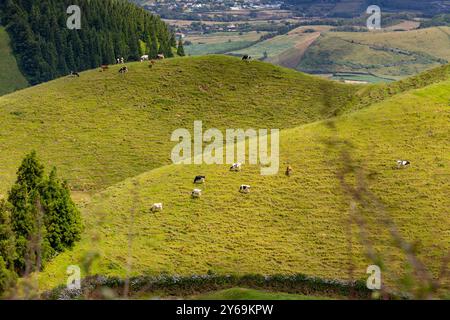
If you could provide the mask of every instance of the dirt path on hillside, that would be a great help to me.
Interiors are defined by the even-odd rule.
[[[269,59],[269,62],[292,69],[296,69],[305,53],[309,47],[313,44],[322,33],[320,32],[316,32],[309,35],[310,36],[306,36],[300,41],[292,48],[288,50],[273,58]]]

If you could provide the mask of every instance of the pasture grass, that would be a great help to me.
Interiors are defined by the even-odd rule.
[[[15,58],[10,47],[10,40],[7,32],[4,27],[0,26],[0,90],[0,96],[23,88],[27,87],[28,83],[26,79],[20,71]]]
[[[450,249],[450,221],[448,217],[450,205],[450,161],[448,157],[450,80],[401,94],[367,108],[332,119],[283,130],[281,136],[281,171],[275,176],[261,176],[259,165],[245,165],[240,173],[229,172],[227,165],[171,165],[161,167],[111,186],[96,194],[82,208],[86,230],[81,241],[71,250],[59,255],[39,274],[40,288],[52,288],[65,282],[67,265],[84,265],[88,256],[100,256],[90,266],[89,273],[110,276],[173,274],[185,275],[214,273],[219,274],[289,274],[298,273],[348,281],[351,268],[355,279],[365,279],[367,266],[374,263],[366,257],[356,225],[348,226],[350,200],[338,183],[337,174],[344,164],[340,160],[341,146],[346,146],[356,166],[364,170],[364,178],[370,189],[381,201],[403,237],[417,244],[419,256],[435,277],[439,273],[444,256]],[[389,288],[398,288],[400,279],[407,273],[408,266],[403,252],[396,248],[377,210],[366,208],[361,212],[368,221],[367,231],[376,251],[383,259],[383,283]],[[191,199],[192,181],[197,174],[207,175],[201,199]],[[408,159],[412,164],[409,169],[395,170],[396,159]],[[155,201],[164,203],[164,212],[151,213],[150,208]],[[243,195],[237,191],[242,183],[252,185],[251,194]],[[294,168],[294,176],[286,177],[283,171],[288,163]],[[358,183],[349,178],[350,184]]]
[[[117,72],[121,65],[113,66],[106,73],[95,70],[82,72],[80,78],[66,77],[0,97],[0,194],[5,194],[15,180],[15,172],[24,156],[34,149],[47,168],[56,165],[61,176],[66,177],[73,191],[92,193],[139,174],[170,163],[171,150],[175,143],[170,141],[171,133],[178,128],[192,129],[194,120],[202,120],[205,128],[280,128],[288,128],[323,119],[348,106],[359,87],[347,86],[256,61],[247,64],[239,59],[225,56],[210,56],[206,57],[176,58],[158,62],[151,70],[147,63],[128,63],[129,73],[121,75]]]
[[[255,59],[261,59],[264,57],[264,53],[266,53],[268,58],[275,61],[276,57],[304,42],[312,36],[308,33],[299,32],[299,31],[310,28],[314,29],[316,27],[314,26],[306,27],[300,27],[292,31],[287,34],[277,36],[261,42],[259,42],[247,48],[240,50],[232,51],[228,53],[235,55],[240,55],[247,54],[251,56]]]

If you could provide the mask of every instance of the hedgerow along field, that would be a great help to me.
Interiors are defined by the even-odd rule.
[[[9,93],[29,86],[27,81],[20,71],[15,58],[12,52],[10,45],[10,39],[7,33],[4,28],[0,26],[0,70],[3,70],[0,74],[0,96],[4,94]]]
[[[170,165],[155,169],[107,188],[93,196],[90,202],[82,206],[86,230],[83,240],[72,251],[61,254],[39,276],[41,288],[50,288],[64,283],[67,264],[82,264],[88,256],[101,256],[92,264],[91,273],[111,276],[171,274],[185,275],[213,273],[224,274],[285,274],[298,273],[342,280],[348,279],[350,263],[355,264],[355,277],[364,279],[367,266],[371,262],[364,256],[364,247],[359,243],[358,230],[353,226],[351,230],[352,252],[348,251],[348,224],[349,200],[340,187],[336,175],[342,164],[339,160],[340,150],[330,146],[330,141],[346,141],[356,165],[363,168],[370,188],[388,208],[388,212],[405,238],[419,243],[419,256],[434,275],[438,274],[445,254],[450,248],[448,210],[449,205],[448,148],[448,109],[450,81],[446,80],[421,89],[408,91],[361,110],[334,118],[284,130],[281,136],[281,172],[275,176],[260,176],[259,166],[246,165],[240,173],[231,173],[226,165],[182,166]],[[388,285],[394,287],[407,270],[407,264],[401,250],[396,249],[377,212],[363,211],[369,221],[368,230],[377,251],[382,257],[386,269],[382,275]],[[193,176],[203,173],[207,178],[202,198],[194,200],[190,198]],[[396,159],[409,159],[413,166],[404,170],[395,169]],[[164,212],[150,214],[150,205],[156,202],[164,202]],[[252,185],[252,192],[245,196],[237,191],[240,184]],[[294,167],[294,176],[286,177],[283,171],[287,163]],[[130,262],[127,257],[131,257],[131,271],[127,267]]]
[[[408,92],[353,114],[349,112],[394,94],[448,79],[448,67],[391,85],[367,86],[348,86],[312,77],[259,62],[245,63],[230,57],[211,56],[168,60],[160,63],[150,70],[146,63],[129,64],[130,72],[121,78],[114,67],[108,72],[88,71],[79,78],[65,78],[0,98],[4,122],[0,136],[2,145],[9,146],[2,162],[9,176],[2,176],[2,187],[6,189],[22,156],[31,148],[35,148],[46,164],[57,165],[62,176],[68,177],[73,190],[97,192],[89,202],[80,202],[86,227],[83,239],[72,251],[64,253],[49,264],[40,276],[41,289],[49,289],[65,282],[67,264],[83,264],[87,257],[99,255],[92,268],[91,273],[121,276],[127,275],[128,256],[132,257],[132,274],[185,274],[214,272],[221,273],[287,273],[296,272],[346,280],[350,255],[347,251],[345,221],[348,204],[336,180],[338,152],[326,148],[326,141],[334,137],[327,122],[314,122],[344,113],[342,117],[334,119],[343,139],[350,139],[356,146],[354,154],[375,179],[370,185],[386,203],[408,239],[420,239],[425,249],[420,253],[435,272],[442,253],[448,250],[448,222],[445,218],[445,210],[448,206],[445,185],[447,162],[440,154],[447,147],[443,141],[448,124],[445,108],[448,104],[448,81],[415,91]],[[230,173],[227,166],[182,167],[166,166],[172,145],[168,142],[172,128],[190,128],[196,119],[204,119],[204,127],[229,128],[231,122],[235,128],[284,128],[281,141],[281,170],[278,176],[261,177],[257,166],[245,166],[241,174]],[[389,282],[402,271],[401,254],[393,249],[384,231],[380,230],[378,249],[392,262]],[[191,201],[192,180],[196,174],[205,174],[207,178],[203,198]],[[354,258],[359,276],[365,275],[366,260],[354,234],[355,247]],[[396,158],[407,158],[413,162],[413,168],[403,171],[393,170]],[[148,210],[153,202],[164,202],[164,212],[151,215]],[[238,194],[241,183],[252,184],[252,194]],[[283,168],[288,162],[294,167],[294,177],[284,177]],[[13,127],[23,139],[24,144],[14,144]],[[130,232],[134,234],[131,253],[126,246]]]

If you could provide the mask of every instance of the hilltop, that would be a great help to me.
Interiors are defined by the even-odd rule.
[[[394,26],[375,32],[337,32],[332,26],[320,25],[308,25],[298,27],[284,34],[277,35],[266,40],[254,38],[254,34],[246,33],[242,37],[242,41],[231,41],[229,34],[225,33],[216,33],[199,37],[187,37],[191,43],[186,47],[186,52],[190,55],[203,55],[211,53],[224,53],[235,56],[250,55],[255,59],[313,74],[322,74],[326,76],[332,76],[336,80],[354,80],[372,83],[390,82],[418,74],[424,71],[446,64],[450,61],[450,27],[441,26],[414,30],[399,31],[400,26]],[[243,41],[245,38],[253,41]]]

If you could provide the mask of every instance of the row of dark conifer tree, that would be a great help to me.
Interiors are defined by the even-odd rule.
[[[6,27],[12,41],[13,50],[19,64],[20,69],[32,85],[50,80],[60,76],[66,75],[71,71],[79,71],[95,68],[103,64],[114,64],[118,57],[124,57],[126,61],[138,60],[143,54],[148,54],[153,59],[159,54],[163,54],[167,57],[173,57],[172,49],[177,47],[175,35],[165,23],[158,17],[153,15],[141,8],[124,0],[1,0],[0,5],[0,24]],[[70,16],[67,12],[67,8],[72,5],[78,5],[81,10],[81,29],[68,30],[67,25],[67,20]]]
[[[69,189],[66,183],[58,178],[55,168],[46,176],[43,165],[39,163],[35,151],[24,158],[17,172],[17,180],[9,192],[7,199],[0,200],[0,294],[5,290],[13,285],[18,276],[22,276],[41,269],[51,259],[59,253],[73,246],[80,238],[82,227],[80,212],[71,199]]]

